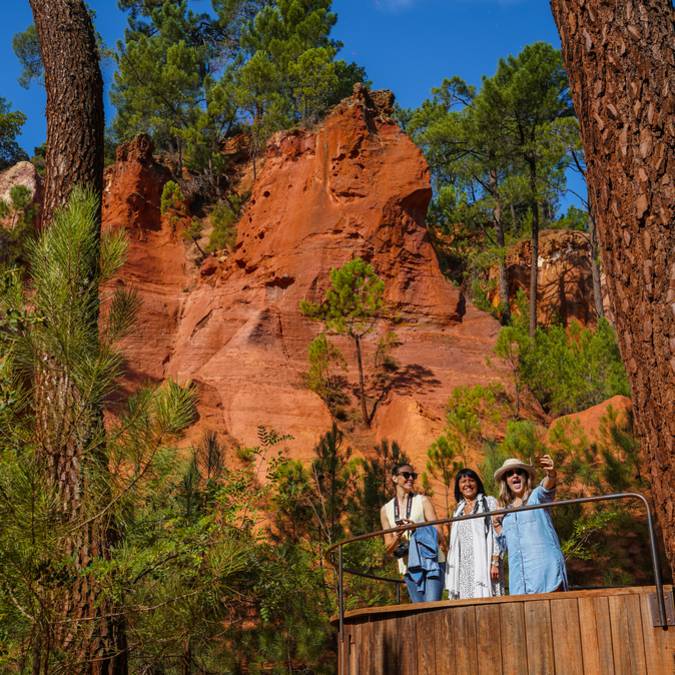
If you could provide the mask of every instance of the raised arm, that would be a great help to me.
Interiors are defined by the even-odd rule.
[[[542,483],[542,486],[549,491],[553,490],[557,484],[557,473],[554,467],[554,462],[550,455],[543,455],[539,460],[539,464],[545,473],[545,477]]]

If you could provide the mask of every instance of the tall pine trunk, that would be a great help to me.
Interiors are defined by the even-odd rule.
[[[537,184],[536,161],[532,158],[528,158],[527,161],[529,171],[530,193],[531,191],[530,204],[532,221],[531,224],[531,259],[530,282],[529,317],[529,336],[534,337],[537,326],[537,305],[538,283],[539,233],[540,226],[539,217],[539,205],[537,195]]]
[[[370,427],[370,418],[368,414],[366,398],[364,370],[362,360],[361,337],[355,334],[351,337],[353,337],[355,344],[359,377],[359,395],[363,421],[366,426]]]
[[[491,193],[495,202],[493,210],[493,219],[497,243],[500,249],[498,268],[498,289],[501,307],[501,315],[500,320],[503,325],[510,323],[510,302],[506,261],[506,242],[503,219],[502,218],[502,208],[496,171],[492,170],[490,173],[489,184]]]
[[[635,417],[643,454],[647,463],[657,515],[671,569],[675,575],[675,155],[675,11],[670,0],[551,0],[551,6],[561,35],[564,59],[569,73],[573,99],[580,124],[587,166],[587,178],[592,214],[597,227],[608,290],[613,307],[619,343],[632,388]]]
[[[101,410],[89,402],[70,377],[69,367],[50,354],[41,354],[35,376],[34,401],[37,446],[45,468],[46,480],[59,496],[59,506],[64,522],[72,526],[65,545],[65,553],[73,558],[76,570],[75,578],[63,590],[59,612],[61,618],[53,629],[54,648],[68,655],[78,673],[126,673],[126,647],[123,622],[102,598],[100,587],[88,572],[88,567],[94,559],[108,556],[111,540],[111,525],[97,519],[82,527],[91,509],[92,471],[107,471]],[[40,226],[49,227],[55,212],[66,203],[73,188],[78,185],[91,188],[100,196],[102,187],[104,115],[98,51],[89,14],[83,0],[30,0],[39,40],[47,94],[47,136],[45,193]],[[98,303],[90,301],[90,337],[94,346],[98,336]],[[43,673],[48,670],[49,654],[36,655],[34,663]],[[98,278],[98,258],[92,257],[89,282]]]

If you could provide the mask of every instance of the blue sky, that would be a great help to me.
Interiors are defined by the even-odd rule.
[[[333,36],[344,43],[342,58],[355,61],[364,66],[374,87],[393,89],[400,104],[406,107],[418,106],[445,77],[459,75],[471,83],[478,84],[482,75],[493,75],[499,58],[518,52],[527,44],[544,39],[559,48],[559,39],[547,0],[334,0],[333,7],[339,18]],[[12,0],[3,6],[3,37],[0,41],[0,60],[2,75],[0,94],[29,117],[19,141],[29,153],[44,140],[46,133],[44,114],[45,96],[41,86],[33,85],[28,92],[16,83],[20,69],[11,47],[12,36],[29,25],[32,19],[28,0]],[[95,11],[97,28],[107,45],[112,45],[123,36],[125,17],[117,8],[117,0],[89,0]],[[191,0],[195,10],[208,11],[210,0]],[[108,63],[103,66],[106,83],[111,81],[113,65]],[[107,104],[108,123],[115,111]]]

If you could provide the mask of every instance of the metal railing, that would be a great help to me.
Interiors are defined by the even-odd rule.
[[[516,508],[510,508],[478,513],[395,527],[352,537],[338,542],[327,549],[327,554],[333,565],[337,567],[338,574],[339,628],[338,638],[341,645],[344,639],[344,617],[345,613],[344,592],[344,574],[347,573],[367,578],[396,584],[397,592],[397,602],[400,602],[400,594],[401,580],[359,571],[344,566],[343,547],[354,543],[387,534],[414,530],[425,526],[445,524],[489,516],[501,515],[545,508],[546,509],[569,505],[625,499],[640,500],[646,509],[650,548],[658,611],[658,625],[666,629],[668,625],[663,584],[659,567],[657,546],[651,510],[647,499],[640,493],[627,492],[555,501],[544,504],[527,505]],[[332,554],[337,550],[337,558],[334,562]]]

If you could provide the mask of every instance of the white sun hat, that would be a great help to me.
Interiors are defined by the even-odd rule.
[[[510,458],[505,460],[501,467],[495,472],[494,477],[495,481],[499,481],[506,472],[513,469],[522,469],[528,473],[533,480],[535,477],[535,470],[533,466],[525,463],[517,458]]]

